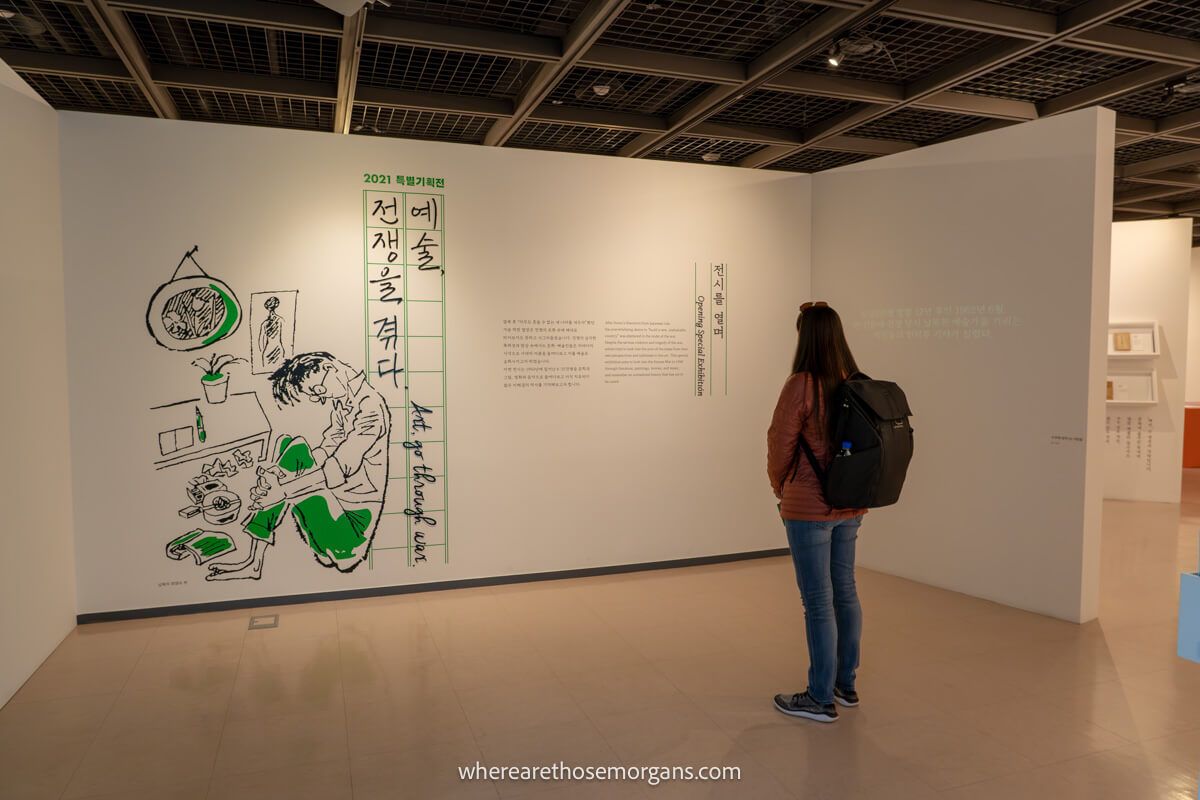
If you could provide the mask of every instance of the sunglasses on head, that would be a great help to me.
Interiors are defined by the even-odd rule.
[[[828,303],[825,301],[812,301],[801,304],[799,308],[800,313],[815,307],[827,307]]]

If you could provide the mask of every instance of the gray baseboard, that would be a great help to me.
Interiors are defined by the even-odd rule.
[[[77,624],[148,618],[250,608],[439,591],[454,589],[589,577],[724,563],[787,555],[787,547],[763,550],[631,564],[558,571],[499,576],[348,590],[244,599],[81,614],[77,615]]]

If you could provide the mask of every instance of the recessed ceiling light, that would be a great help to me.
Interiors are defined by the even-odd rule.
[[[40,21],[11,8],[2,8],[0,12],[0,19],[8,21],[17,32],[28,37],[40,36],[47,33],[47,26]]]
[[[654,2],[647,2],[646,5],[646,10],[652,12],[660,12],[666,10],[666,6],[664,3]]]
[[[550,101],[552,105],[563,105],[563,101],[560,99],[553,99]]]
[[[704,161],[710,163],[717,162],[721,160],[721,155],[716,152],[707,152],[702,155],[701,158]]]
[[[586,101],[593,101],[599,99],[610,101],[615,100],[624,93],[624,88],[621,82],[611,77],[601,76],[592,82],[578,86],[574,92],[574,96],[578,99]]]

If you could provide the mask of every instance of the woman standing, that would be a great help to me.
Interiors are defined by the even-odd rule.
[[[262,323],[259,330],[259,349],[263,367],[273,370],[278,367],[289,357],[283,341],[283,318],[276,313],[281,301],[276,297],[272,296],[265,301],[264,306],[268,313],[268,317]]]
[[[768,433],[768,476],[779,503],[805,611],[805,622],[810,662],[807,691],[774,697],[775,707],[784,714],[829,723],[839,718],[835,703],[848,707],[859,705],[854,683],[859,662],[862,614],[855,583],[855,544],[865,509],[832,509],[825,501],[818,477],[798,447],[802,435],[819,462],[828,466],[836,450],[830,440],[828,401],[842,382],[858,372],[837,313],[824,302],[802,304],[797,322],[798,342],[791,375],[784,384]]]

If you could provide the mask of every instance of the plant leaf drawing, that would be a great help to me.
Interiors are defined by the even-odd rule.
[[[192,364],[204,371],[204,380],[214,380],[223,376],[225,368],[234,363],[245,363],[246,359],[228,354],[214,354],[206,358],[202,357],[193,360]]]

